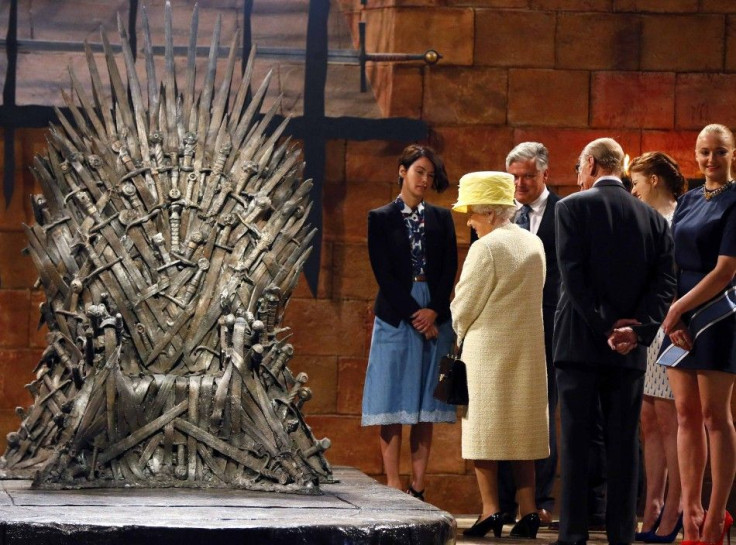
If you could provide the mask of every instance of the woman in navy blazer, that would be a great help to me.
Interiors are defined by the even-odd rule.
[[[412,425],[410,439],[413,477],[406,492],[423,499],[425,473],[431,447],[433,422],[455,422],[455,408],[433,399],[432,393],[437,382],[439,359],[451,350],[454,339],[450,319],[449,301],[457,269],[457,253],[454,225],[449,211],[424,202],[424,197],[430,187],[441,193],[449,184],[442,161],[430,147],[410,144],[402,153],[398,167],[400,194],[393,202],[368,213],[368,245],[371,264],[379,289],[374,306],[375,318],[363,398],[362,425],[380,425],[380,442],[388,486],[402,488],[399,471],[402,424]]]

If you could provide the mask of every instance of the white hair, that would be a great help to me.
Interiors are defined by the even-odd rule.
[[[538,142],[522,142],[512,149],[506,157],[506,169],[508,170],[511,165],[516,162],[532,159],[535,161],[536,168],[540,171],[547,169],[549,164],[549,153],[546,147],[542,144]]]
[[[623,169],[624,152],[620,144],[611,138],[605,137],[594,140],[586,145],[580,157],[582,164],[587,157],[593,157],[596,162],[608,173],[619,175]]]
[[[510,219],[514,216],[517,208],[513,205],[482,204],[478,205],[474,205],[470,206],[471,212],[479,214],[488,214],[492,212],[495,214],[496,218],[503,220]]]

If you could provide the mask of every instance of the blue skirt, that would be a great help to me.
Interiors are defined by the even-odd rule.
[[[456,422],[456,407],[437,401],[432,394],[438,380],[439,359],[453,350],[454,335],[450,319],[438,326],[439,334],[437,338],[428,341],[408,323],[404,320],[396,328],[376,317],[374,321],[370,352],[362,403],[362,425],[413,424],[420,422]],[[414,282],[411,295],[423,308],[429,303],[429,291],[426,282]]]

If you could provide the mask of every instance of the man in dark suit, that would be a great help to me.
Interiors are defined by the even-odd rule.
[[[582,191],[558,201],[556,208],[557,257],[561,275],[561,292],[555,319],[553,346],[561,417],[561,495],[559,543],[585,543],[588,537],[587,479],[588,445],[594,406],[600,400],[606,448],[607,494],[606,530],[609,543],[616,545],[633,542],[636,519],[636,499],[638,427],[646,359],[645,345],[650,343],[657,330],[650,325],[662,320],[674,295],[675,284],[672,236],[663,217],[628,193],[621,182],[623,150],[615,140],[604,138],[588,143],[579,158],[578,183]],[[638,330],[629,326],[635,324],[646,326]]]
[[[549,152],[543,144],[536,142],[522,142],[510,151],[506,159],[506,170],[514,176],[515,196],[518,206],[515,222],[536,235],[542,240],[546,257],[546,275],[543,296],[543,316],[548,388],[550,456],[535,462],[535,494],[537,507],[542,524],[550,522],[555,500],[551,494],[556,474],[557,460],[557,447],[554,415],[557,403],[557,393],[552,362],[552,336],[555,312],[558,300],[560,280],[556,257],[554,223],[554,210],[559,197],[547,188],[549,176]],[[502,461],[499,465],[499,497],[501,510],[507,514],[508,522],[515,518],[516,510],[514,481],[511,474],[511,464]]]

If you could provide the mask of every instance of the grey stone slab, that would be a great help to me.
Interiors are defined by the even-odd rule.
[[[282,494],[244,490],[156,488],[158,489],[96,489],[74,490],[39,490],[31,489],[28,481],[6,481],[1,484],[14,505],[32,507],[77,506],[104,506],[163,507],[196,507],[209,506],[246,508],[251,507],[297,508],[305,506],[304,497],[296,494]],[[350,504],[333,495],[311,496],[307,504],[309,508],[327,508],[331,509],[350,508]]]
[[[4,483],[0,483],[0,507],[10,506],[14,505],[13,504],[12,500],[9,494],[4,488]]]
[[[0,545],[31,543],[38,545],[89,543],[123,544],[152,543],[156,545],[210,543],[221,545],[240,543],[410,544],[414,543],[445,544],[454,542],[456,526],[454,518],[448,513],[378,483],[353,468],[334,468],[338,483],[322,486],[322,495],[275,494],[236,490],[149,489],[124,489],[53,491],[31,490],[29,480],[0,482]]]

